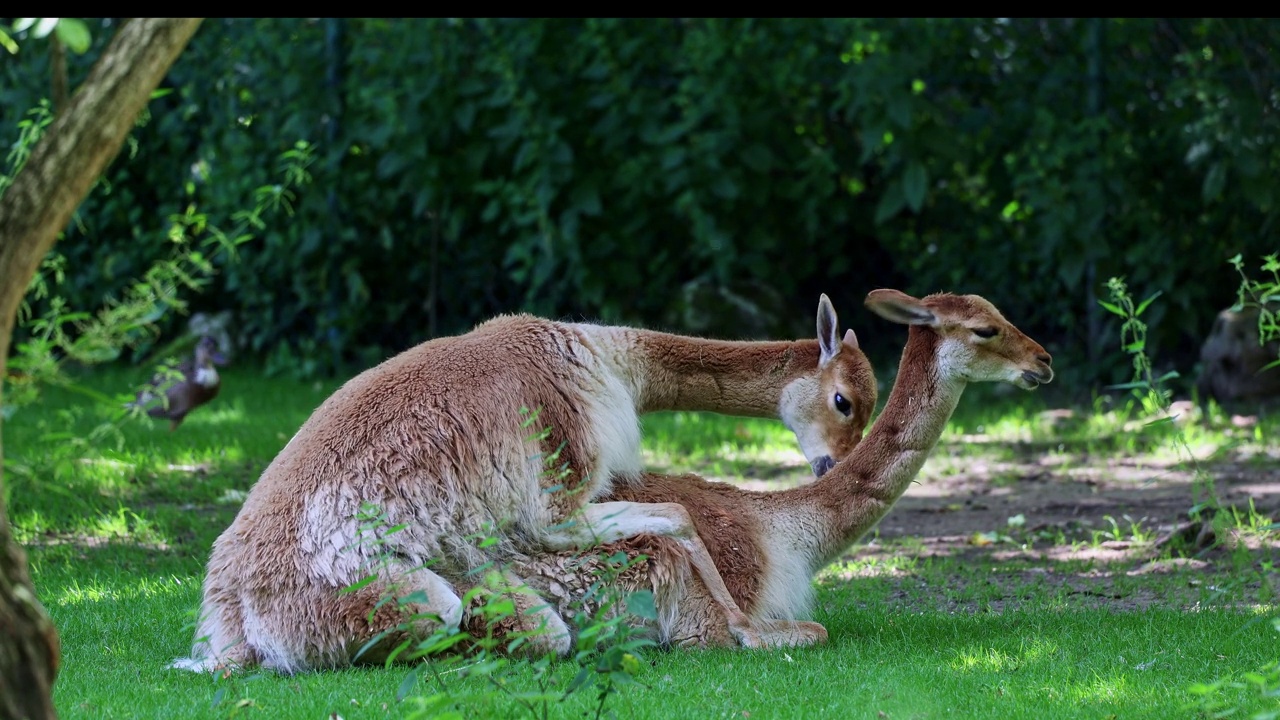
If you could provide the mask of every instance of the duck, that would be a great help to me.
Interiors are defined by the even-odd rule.
[[[227,364],[225,357],[218,349],[216,338],[204,334],[197,343],[192,357],[179,364],[176,369],[177,377],[172,373],[157,373],[146,388],[139,392],[129,407],[142,407],[163,394],[166,400],[145,410],[148,416],[155,418],[168,418],[170,422],[170,432],[176,430],[187,414],[196,408],[214,399],[220,391],[221,378],[215,366]],[[164,389],[167,382],[172,384]]]

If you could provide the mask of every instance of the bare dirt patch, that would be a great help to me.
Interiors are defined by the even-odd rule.
[[[874,531],[848,553],[846,570],[828,574],[827,583],[877,576],[892,589],[885,602],[909,608],[997,613],[1027,603],[1077,609],[1099,608],[1125,612],[1157,607],[1195,611],[1211,607],[1256,610],[1274,605],[1280,578],[1270,577],[1264,562],[1280,562],[1280,533],[1227,532],[1217,545],[1176,547],[1161,541],[1189,530],[1188,511],[1205,495],[1195,484],[1195,474],[1185,463],[1149,452],[1090,454],[1088,450],[1064,451],[1059,443],[975,443],[973,438],[950,438],[939,445],[916,481]],[[1212,479],[1219,500],[1247,517],[1251,502],[1256,523],[1280,519],[1280,455],[1272,448],[1206,452],[1198,467]],[[812,480],[787,477],[770,480],[759,479],[739,484],[758,489]],[[947,558],[941,569],[921,573],[920,559]]]
[[[1187,511],[1196,503],[1193,473],[1172,463],[1144,460],[1098,458],[1092,465],[1031,455],[1021,460],[994,462],[981,459],[964,463],[963,446],[940,447],[935,454],[951,460],[947,474],[926,470],[879,525],[880,536],[887,538],[921,535],[967,537],[974,534],[1007,529],[1009,518],[1021,515],[1028,529],[1059,527],[1112,528],[1107,516],[1116,519],[1123,530],[1129,527],[1125,515],[1160,534],[1170,532],[1187,519]],[[1280,469],[1274,466],[1231,461],[1204,462],[1201,466],[1214,480],[1222,504],[1248,507],[1250,499],[1259,515],[1280,516]]]

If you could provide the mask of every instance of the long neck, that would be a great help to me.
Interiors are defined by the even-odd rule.
[[[837,557],[880,520],[910,485],[938,441],[962,394],[966,383],[962,379],[942,376],[938,363],[941,338],[929,328],[912,326],[893,389],[882,412],[870,431],[849,457],[835,466],[817,482],[794,490],[803,509],[823,519],[824,531],[816,533],[812,556],[815,571]]]
[[[817,340],[752,342],[703,339],[637,329],[618,328],[610,341],[624,358],[614,364],[624,366],[634,388],[637,411],[642,413],[660,410],[711,411],[743,416],[778,417],[780,400],[787,386],[801,377],[815,377],[820,353]]]

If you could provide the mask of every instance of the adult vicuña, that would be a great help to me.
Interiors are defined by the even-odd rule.
[[[263,473],[232,524],[213,545],[193,656],[175,666],[205,671],[224,665],[260,665],[285,671],[348,663],[369,634],[369,618],[392,587],[425,599],[412,610],[457,625],[463,614],[460,597],[475,580],[467,574],[485,561],[580,548],[648,533],[674,538],[724,614],[735,639],[749,647],[784,642],[769,627],[756,628],[734,602],[684,508],[676,503],[597,502],[616,478],[622,486],[641,471],[638,413],[667,409],[706,410],[738,415],[780,417],[792,431],[817,475],[857,446],[875,403],[872,370],[851,331],[839,336],[836,315],[825,294],[819,302],[816,340],[775,342],[716,341],[629,328],[557,322],[525,315],[496,317],[466,334],[425,342],[351,379],[320,406]],[[548,630],[530,649],[568,652],[571,640],[565,621],[539,598],[519,593],[517,601],[533,626],[543,622]],[[366,502],[380,507],[388,525],[406,526],[372,547],[355,518]],[[338,591],[361,580],[384,551],[393,559],[371,583],[341,596]],[[482,554],[468,538],[482,533],[499,540]],[[525,407],[539,411],[532,428],[522,426]],[[513,587],[524,586],[522,577],[507,575]]]
[[[1014,327],[985,298],[937,293],[920,300],[894,290],[875,290],[866,298],[866,306],[884,318],[910,326],[895,385],[881,414],[855,451],[812,484],[781,492],[749,492],[724,483],[708,482],[697,477],[645,474],[640,482],[615,486],[610,499],[637,502],[678,502],[687,509],[738,606],[759,624],[790,635],[795,645],[824,641],[827,631],[817,623],[793,621],[810,615],[812,575],[838,557],[884,516],[913,480],[940,437],[968,382],[1005,381],[1029,390],[1052,380],[1051,357],[1041,346]],[[653,589],[659,611],[658,633],[661,641],[684,645],[733,645],[725,618],[691,570],[685,551],[665,538],[648,535],[607,546],[605,552],[643,553],[650,557],[642,572],[628,571],[622,589]],[[542,555],[516,569],[565,612],[595,579],[600,560],[559,553]]]

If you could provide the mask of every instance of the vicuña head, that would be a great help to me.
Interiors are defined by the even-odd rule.
[[[929,326],[942,342],[937,352],[940,375],[970,382],[1007,382],[1026,389],[1033,389],[1052,380],[1051,356],[1037,343],[1008,322],[995,306],[980,296],[940,293],[918,299],[896,290],[881,289],[870,292],[865,302],[868,308],[886,319],[908,325]]]
[[[851,453],[861,439],[877,401],[877,390],[871,369],[853,331],[849,329],[840,338],[836,314],[828,297],[824,293],[820,299],[817,315],[818,349],[819,353],[816,375],[802,377],[792,381],[783,391],[779,404],[779,416],[787,427],[792,430],[815,475],[820,477],[838,461]]]
[[[610,348],[599,355],[623,358],[617,374],[636,378],[639,411],[646,412],[661,410],[711,411],[734,415],[779,418],[794,434],[813,472],[819,476],[855,449],[876,405],[876,387],[873,372],[852,330],[840,333],[837,317],[829,298],[823,293],[817,306],[817,340],[743,342],[694,338],[645,330],[578,326],[583,331],[609,339]]]

